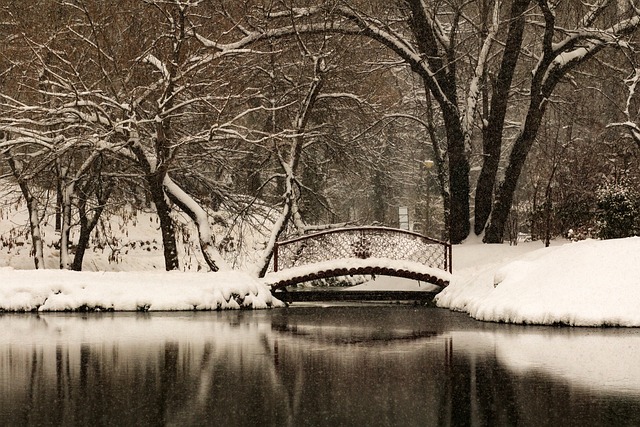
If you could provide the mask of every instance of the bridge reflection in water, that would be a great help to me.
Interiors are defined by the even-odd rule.
[[[438,309],[380,306],[282,309],[262,312],[239,312],[133,315],[18,315],[0,316],[0,419],[7,425],[222,425],[597,425],[599,419],[609,425],[640,425],[640,375],[636,364],[630,363],[640,350],[640,336],[629,331],[591,331],[517,327],[477,323],[460,314]],[[594,360],[574,370],[576,351]],[[543,370],[554,365],[557,372]]]

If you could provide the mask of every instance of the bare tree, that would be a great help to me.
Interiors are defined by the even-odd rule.
[[[276,11],[270,9],[265,14],[277,24],[267,28],[240,28],[241,37],[232,43],[222,43],[199,37],[205,45],[217,50],[245,47],[263,39],[275,37],[289,37],[294,34],[334,32],[373,39],[395,52],[419,75],[438,106],[445,127],[450,205],[451,240],[456,243],[466,238],[470,230],[470,157],[473,153],[469,147],[478,107],[478,99],[482,98],[482,170],[476,186],[475,233],[485,232],[485,242],[498,242],[502,240],[504,228],[521,171],[537,133],[548,102],[554,94],[556,88],[571,72],[606,48],[624,48],[627,44],[624,39],[636,30],[640,21],[639,15],[633,8],[628,16],[609,14],[616,2],[604,0],[589,4],[571,2],[564,7],[546,1],[514,0],[508,12],[504,14],[502,2],[439,2],[432,5],[416,0],[407,0],[385,7],[376,3],[370,7],[343,2],[320,2],[313,6],[283,8]],[[505,123],[514,119],[507,119],[508,108],[514,101],[513,77],[531,62],[533,67],[529,80],[528,105],[524,107],[522,121],[509,155],[503,180],[497,186],[500,161],[505,142]],[[498,70],[495,79],[489,80],[489,67]],[[575,19],[574,9],[582,12],[581,18]],[[499,28],[507,26],[506,36]]]

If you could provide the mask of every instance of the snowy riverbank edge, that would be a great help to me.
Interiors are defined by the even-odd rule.
[[[474,243],[454,246],[454,272],[450,285],[436,297],[437,306],[467,313],[478,320],[525,324],[587,326],[615,326],[640,327],[640,237],[603,241],[589,240],[543,248],[536,242],[515,246]],[[15,270],[11,268],[0,268],[0,312],[105,310],[122,311],[180,311],[187,310],[256,309],[285,306],[282,302],[273,297],[267,284],[252,276],[238,271],[220,272],[215,274],[180,272],[78,272],[55,270]]]
[[[215,274],[180,272],[79,272],[55,270],[15,270],[11,268],[0,268],[0,311],[11,312],[38,311],[75,311],[94,310],[117,311],[183,311],[190,310],[259,309],[285,306],[282,302],[273,297],[268,287],[257,279],[247,274],[235,271],[221,272]]]
[[[515,257],[506,255],[504,245],[496,245],[492,259],[492,247],[483,244],[484,252],[481,260],[473,245],[454,247],[454,278],[451,284],[435,298],[438,306],[468,313],[475,319],[487,321],[526,324],[588,326],[613,326],[640,327],[640,237],[622,239],[604,240],[589,240],[534,250],[527,250],[527,246],[514,247],[512,253],[519,254]],[[463,263],[462,269],[455,269],[456,262]],[[466,257],[472,261],[464,265]]]

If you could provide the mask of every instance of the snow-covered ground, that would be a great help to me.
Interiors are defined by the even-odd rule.
[[[281,302],[273,298],[268,287],[257,279],[241,272],[234,271],[211,274],[186,272],[79,272],[55,270],[16,270],[4,267],[0,272],[0,311],[61,311],[94,310],[134,311],[207,310],[248,308],[262,308],[284,306]]]
[[[209,274],[201,271],[193,241],[183,241],[182,262],[187,271],[167,273],[163,271],[159,230],[153,212],[129,213],[127,217],[112,219],[102,227],[108,244],[89,249],[85,263],[87,272],[57,271],[56,235],[47,223],[45,233],[47,270],[34,271],[24,214],[20,206],[9,207],[5,205],[0,212],[0,310],[66,310],[89,309],[124,310],[177,310],[278,307],[281,303],[273,298],[266,283],[243,272],[252,270],[248,267],[224,273]],[[590,240],[574,243],[559,241],[545,249],[540,241],[523,243],[516,246],[483,244],[472,240],[453,248],[453,275],[450,285],[435,298],[438,306],[466,312],[478,320],[538,324],[562,324],[580,326],[640,326],[640,237],[602,241]],[[379,276],[374,280],[351,289],[433,290],[433,286],[426,283]],[[448,273],[433,273],[449,280]]]
[[[451,284],[435,298],[439,306],[467,312],[476,319],[490,321],[535,324],[563,324],[577,326],[640,326],[640,237],[604,241],[590,240],[578,242],[559,242],[545,249],[540,242],[529,242],[515,246],[468,243],[453,248],[454,278]]]
[[[278,307],[284,304],[272,297],[268,286],[246,273],[251,267],[215,274],[206,273],[205,263],[197,248],[197,233],[178,217],[178,226],[184,229],[184,238],[178,239],[180,264],[183,271],[167,273],[164,269],[161,237],[157,215],[152,211],[138,211],[125,207],[119,209],[117,214],[105,217],[95,231],[83,264],[83,272],[59,271],[59,251],[56,246],[60,236],[54,229],[52,215],[46,216],[41,225],[43,238],[46,270],[35,270],[27,224],[27,212],[23,203],[7,203],[8,198],[4,193],[0,196],[0,242],[0,311],[13,311],[116,310],[120,311],[195,310]],[[260,242],[253,238],[248,244],[259,246],[249,251],[258,253]],[[71,241],[77,241],[76,228],[71,233]]]

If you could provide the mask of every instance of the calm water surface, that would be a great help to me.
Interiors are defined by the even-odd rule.
[[[225,425],[437,426],[441,425],[602,426],[640,426],[640,331],[633,329],[601,329],[530,327],[475,322],[465,315],[435,308],[386,305],[327,306],[321,307],[300,306],[277,310],[173,314],[36,314],[0,316],[0,425],[14,426],[33,425]]]

